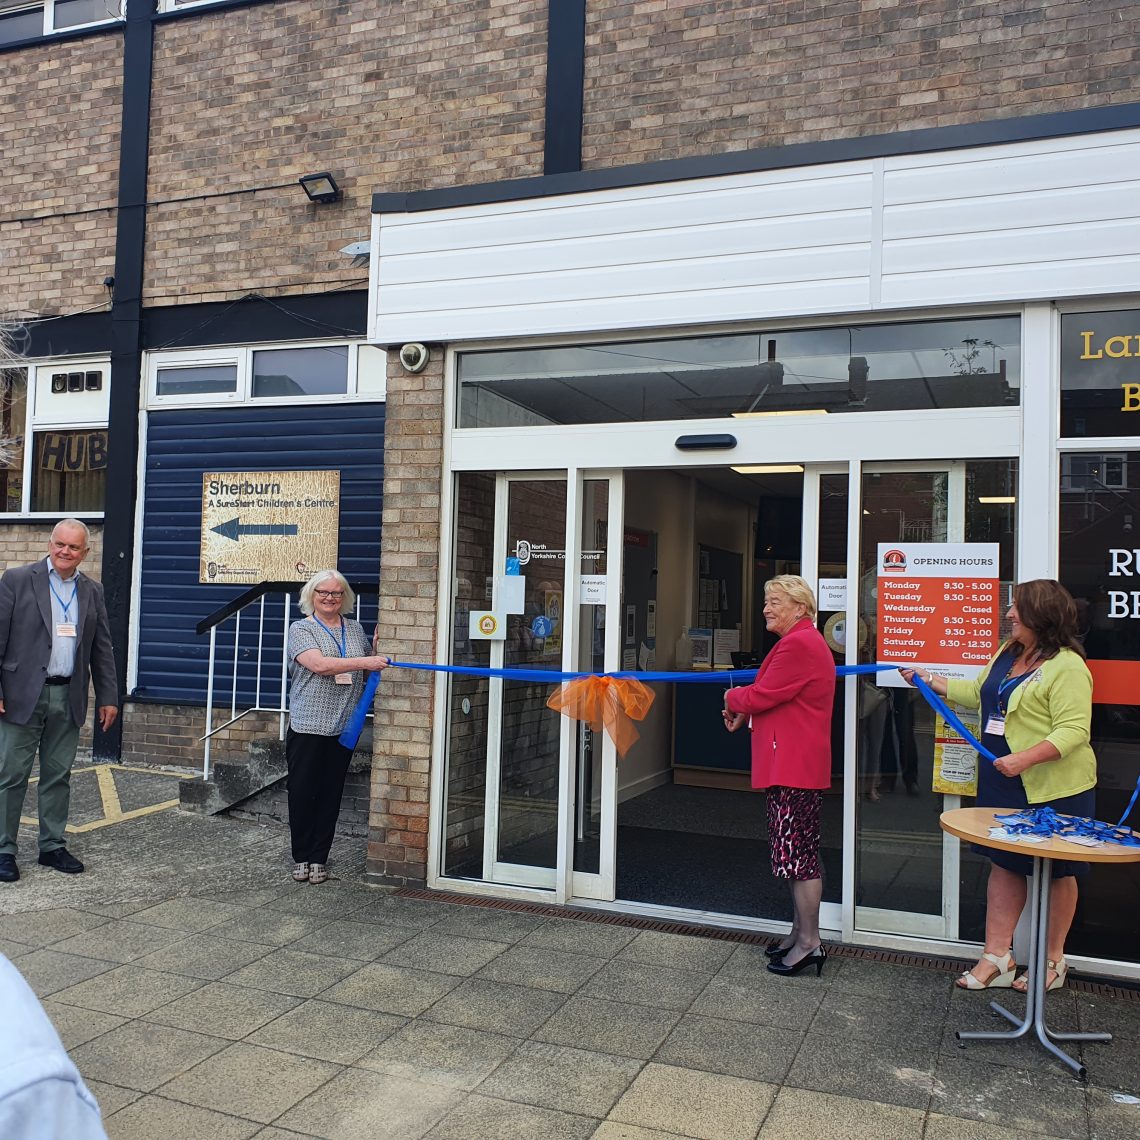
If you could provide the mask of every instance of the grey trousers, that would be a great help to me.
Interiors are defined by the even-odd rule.
[[[38,785],[39,851],[46,852],[63,847],[70,800],[70,776],[80,733],[71,716],[68,685],[45,685],[29,723],[15,726],[0,718],[0,854],[16,854],[19,824],[29,778],[37,752],[40,758],[40,773]]]

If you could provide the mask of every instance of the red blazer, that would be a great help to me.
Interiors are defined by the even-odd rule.
[[[827,789],[831,781],[831,726],[836,677],[834,658],[823,637],[809,619],[803,619],[782,637],[764,660],[752,685],[728,690],[726,702],[729,712],[751,714],[752,746],[752,787],[758,789],[776,786],[810,789]]]

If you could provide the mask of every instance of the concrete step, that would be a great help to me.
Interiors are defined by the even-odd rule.
[[[287,771],[284,742],[274,739],[251,741],[248,750],[248,756],[240,760],[232,759],[221,759],[212,766],[210,780],[183,781],[180,787],[180,807],[184,810],[213,815],[224,811],[284,778]]]

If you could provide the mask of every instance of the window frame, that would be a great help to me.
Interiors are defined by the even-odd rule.
[[[127,0],[117,0],[118,14],[97,20],[57,27],[55,21],[55,12],[56,0],[40,0],[36,3],[31,3],[4,11],[3,16],[12,16],[20,13],[39,11],[41,15],[41,23],[40,36],[49,37],[104,26],[125,20]],[[19,39],[7,40],[0,39],[0,46],[23,41]]]
[[[71,420],[63,419],[58,415],[36,414],[36,388],[39,383],[49,382],[52,371],[81,371],[101,370],[105,378],[104,393],[109,396],[110,356],[84,356],[80,357],[36,358],[17,362],[9,366],[26,372],[25,415],[22,434],[23,450],[20,469],[22,478],[21,505],[19,511],[7,511],[0,508],[0,523],[18,520],[59,519],[59,510],[40,511],[31,509],[33,480],[33,466],[36,436],[46,432],[85,431],[100,430],[108,433],[108,452],[111,446],[108,416],[85,415]],[[83,518],[104,519],[105,505],[101,510],[86,510],[79,512]]]
[[[201,407],[317,405],[361,400],[378,403],[386,401],[386,386],[379,392],[360,392],[360,348],[376,348],[365,341],[340,340],[269,342],[219,348],[201,348],[147,353],[144,407],[148,410]],[[292,396],[253,396],[253,357],[260,351],[347,348],[346,374],[346,390],[342,393]],[[224,394],[206,393],[175,395],[159,395],[157,389],[158,373],[165,368],[229,365],[236,367],[235,392]]]

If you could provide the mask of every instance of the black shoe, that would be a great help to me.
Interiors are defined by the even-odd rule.
[[[789,976],[794,975],[813,965],[816,967],[817,977],[821,974],[823,966],[827,957],[826,950],[820,945],[817,949],[794,964],[789,965],[782,959],[772,961],[768,963],[767,969],[775,974]]]
[[[47,852],[41,852],[38,859],[39,864],[68,874],[78,874],[84,871],[84,864],[68,852],[64,846]]]
[[[21,876],[14,856],[10,854],[0,854],[0,882],[17,882]]]
[[[788,951],[791,947],[784,947],[779,945],[779,943],[774,943],[764,949],[764,953],[767,958],[771,960],[781,959]]]

